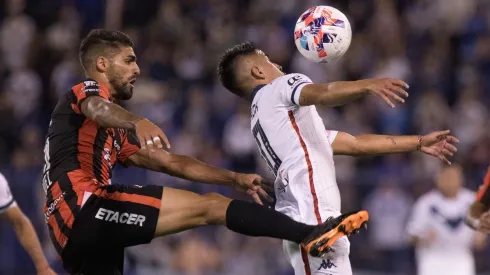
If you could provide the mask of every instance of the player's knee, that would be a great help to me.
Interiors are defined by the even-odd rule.
[[[221,224],[225,222],[226,213],[226,209],[228,204],[231,199],[227,198],[220,194],[216,193],[209,193],[203,195],[205,203],[204,203],[203,207],[205,210],[205,219],[207,224]]]

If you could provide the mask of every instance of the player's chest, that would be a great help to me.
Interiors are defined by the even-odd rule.
[[[440,203],[434,202],[428,206],[427,214],[431,219],[438,227],[452,231],[456,231],[464,227],[465,227],[464,221],[464,217],[466,213],[467,207],[466,203]]]
[[[116,161],[122,149],[122,143],[126,134],[125,130],[119,129],[105,129],[105,133],[103,135],[99,135],[99,140],[95,142],[102,146],[97,146],[99,150],[101,150],[103,160],[112,168]]]

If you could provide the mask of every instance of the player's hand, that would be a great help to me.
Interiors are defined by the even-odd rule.
[[[486,212],[481,215],[479,219],[480,222],[477,229],[478,231],[483,232],[489,234],[490,232],[490,212]]]
[[[437,234],[434,230],[430,229],[420,236],[417,236],[416,239],[416,244],[414,244],[418,247],[427,247],[431,245],[437,238]]]
[[[269,196],[267,192],[273,191],[272,183],[267,180],[256,174],[245,174],[237,173],[236,175],[234,187],[236,189],[239,191],[245,192],[253,198],[256,203],[263,205],[262,198],[269,202],[273,202],[273,199]]]
[[[436,242],[437,237],[437,233],[433,230],[429,230],[423,240],[423,246],[427,246],[431,245],[435,240]]]
[[[56,273],[49,267],[45,268],[44,268],[37,270],[37,275],[56,275]]]
[[[168,150],[170,148],[170,144],[167,137],[161,129],[157,126],[147,119],[140,119],[135,125],[136,134],[140,142],[142,150],[148,147],[149,151],[153,151],[155,146],[160,149],[164,148],[162,142],[164,142]]]
[[[438,158],[449,165],[452,163],[447,159],[453,156],[457,149],[453,144],[459,142],[459,140],[453,136],[449,136],[450,130],[441,131],[433,132],[427,135],[423,136],[421,142],[420,151],[424,153]]]
[[[384,100],[390,107],[395,108],[393,101],[397,101],[401,103],[405,103],[404,97],[406,98],[409,94],[404,90],[409,88],[408,84],[401,80],[388,78],[382,79],[371,79],[361,80],[365,86],[368,92],[377,96]]]

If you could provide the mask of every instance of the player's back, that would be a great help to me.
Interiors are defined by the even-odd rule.
[[[276,79],[268,85],[257,87],[252,96],[252,118],[251,125],[253,134],[263,158],[276,177],[275,186],[277,201],[275,209],[301,221],[311,223],[317,223],[327,218],[327,213],[340,213],[340,197],[335,178],[335,170],[331,145],[337,132],[326,130],[322,120],[318,114],[315,106],[308,106],[300,107],[298,103],[301,89],[312,81],[302,74],[289,74]]]

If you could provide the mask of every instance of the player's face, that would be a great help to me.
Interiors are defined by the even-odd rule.
[[[132,97],[134,85],[136,78],[140,73],[139,67],[136,62],[136,57],[132,47],[123,47],[118,54],[114,55],[111,61],[111,65],[107,72],[107,76],[109,81],[116,93],[115,98],[122,100],[128,100]]]
[[[271,81],[278,77],[285,75],[283,71],[282,70],[282,66],[272,62],[269,58],[263,51],[259,50],[257,51],[259,58],[259,64],[261,68],[261,70],[265,73],[266,77],[270,79],[270,81]]]
[[[456,196],[462,185],[462,174],[459,168],[450,168],[452,167],[444,169],[444,170],[441,174],[438,179],[438,183],[437,184],[439,189],[444,195],[449,196],[451,197]]]

